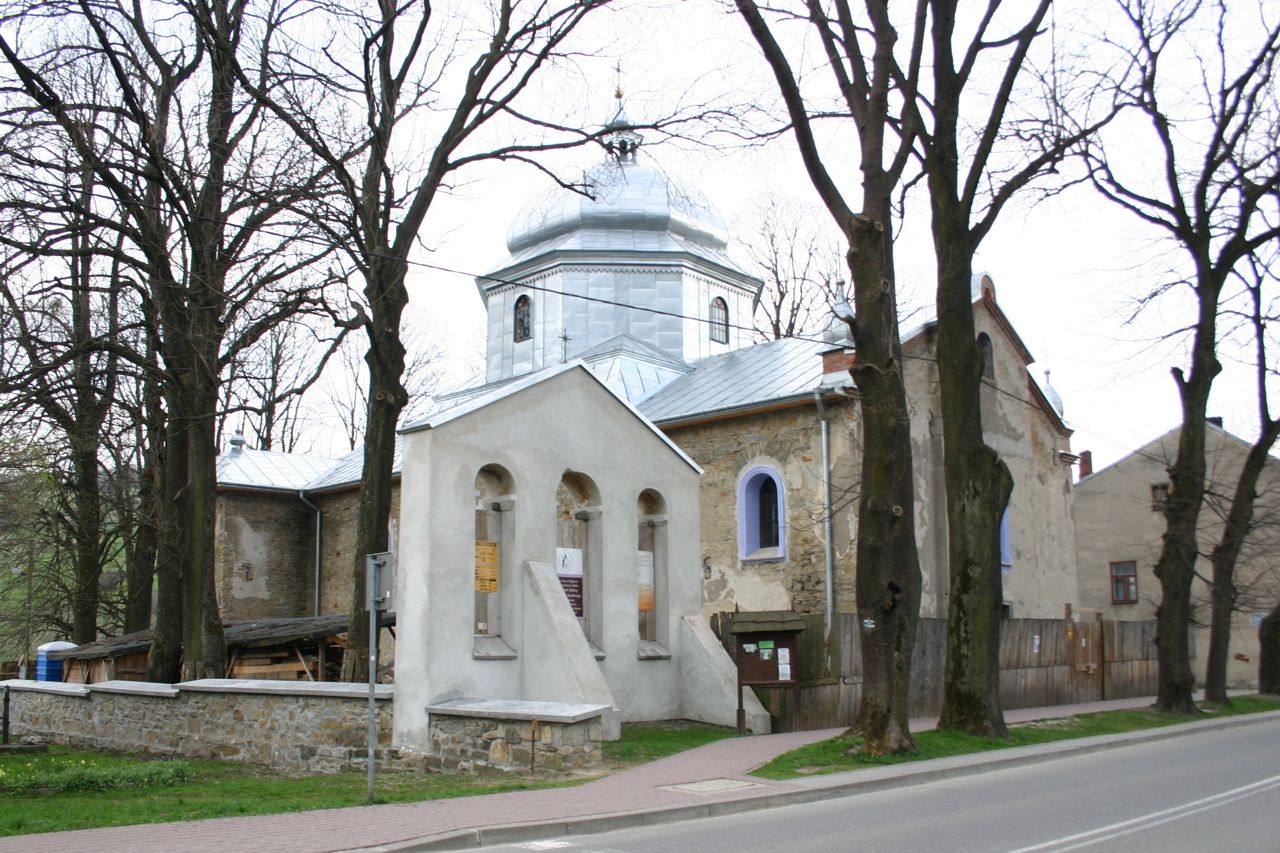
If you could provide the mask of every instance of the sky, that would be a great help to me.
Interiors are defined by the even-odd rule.
[[[1176,426],[1182,417],[1170,368],[1184,362],[1182,343],[1161,340],[1167,331],[1185,322],[1186,302],[1173,298],[1131,320],[1135,302],[1168,267],[1172,249],[1154,232],[1083,187],[1048,200],[1025,197],[1011,205],[977,254],[973,270],[992,276],[1000,303],[1036,360],[1029,370],[1043,387],[1046,369],[1063,401],[1074,452],[1092,451],[1096,470]],[[612,115],[614,87],[620,80],[630,118],[641,123],[661,115],[676,98],[720,96],[760,104],[772,98],[772,82],[742,24],[714,3],[661,3],[641,1],[608,18],[592,36],[597,54],[577,64],[570,75],[548,81],[547,103],[566,105],[601,124]],[[473,277],[496,269],[505,257],[506,227],[529,199],[552,185],[534,169],[504,163],[473,171],[429,217],[408,286],[418,322],[429,322],[446,343],[452,381],[460,381],[478,366],[483,347],[483,309]],[[731,224],[767,192],[812,205],[822,215],[790,136],[751,148],[714,134],[700,141],[646,144],[641,155],[704,192]],[[928,300],[934,287],[932,248],[921,203],[897,237],[899,288]],[[1223,416],[1226,429],[1247,438],[1257,430],[1252,377],[1229,363],[1211,398],[1210,414]],[[840,154],[853,150],[845,128],[832,130],[822,142],[847,186],[856,178],[857,163]],[[600,159],[598,148],[557,154],[550,162],[567,175],[588,168]],[[736,258],[746,257],[740,243],[730,243]]]

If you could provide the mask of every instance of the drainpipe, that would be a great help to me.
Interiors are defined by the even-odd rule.
[[[820,421],[822,453],[822,478],[824,493],[825,572],[826,610],[826,623],[829,632],[833,623],[834,605],[834,574],[833,529],[831,487],[829,458],[830,454],[828,422],[822,398],[822,393],[831,389],[821,386],[814,390],[814,398]]]
[[[321,599],[321,555],[322,513],[318,507],[308,500],[304,491],[300,490],[297,495],[301,501],[315,513],[314,571],[314,593],[313,616],[320,617]]]

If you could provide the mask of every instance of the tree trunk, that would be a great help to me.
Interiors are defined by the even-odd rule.
[[[185,598],[183,680],[225,677],[227,659],[221,617],[216,598],[213,551],[216,469],[216,447],[214,439],[214,417],[216,394],[216,390],[206,393],[197,408],[204,416],[187,419],[188,433],[187,481],[180,504],[184,509],[184,523],[189,525],[186,547],[184,594]]]
[[[148,660],[148,681],[172,684],[181,680],[184,609],[182,561],[186,550],[186,525],[182,523],[178,503],[187,477],[187,436],[170,404],[163,455],[163,498],[157,505],[156,518],[158,541],[155,569],[157,585],[157,604],[153,640]]]
[[[1000,525],[1014,483],[1006,465],[984,439],[982,420],[982,356],[977,346],[971,286],[974,239],[970,229],[971,197],[960,198],[959,107],[964,83],[956,72],[952,52],[956,6],[955,2],[932,2],[932,42],[934,49],[934,129],[925,164],[929,187],[937,274],[937,364],[941,399],[949,565],[948,635],[943,703],[938,727],[989,737],[1007,737],[999,693],[999,648],[1002,596]],[[993,119],[997,121],[1005,105],[997,100],[993,105]],[[984,168],[980,160],[970,168]]]
[[[865,749],[874,754],[900,753],[916,747],[909,730],[909,674],[920,603],[921,581],[914,527],[914,492],[909,413],[907,409],[892,262],[892,230],[887,195],[882,195],[872,213],[855,218],[846,229],[850,244],[849,265],[855,288],[856,320],[853,324],[856,360],[851,372],[859,393],[863,441],[856,552],[856,595],[861,636],[863,687],[855,727],[862,735]]]
[[[164,415],[159,398],[158,383],[148,377],[144,381],[142,411],[146,423],[136,431],[142,445],[142,463],[138,478],[138,491],[133,523],[133,541],[128,553],[128,592],[125,628],[126,632],[142,631],[151,625],[153,586],[157,561],[160,502],[159,497],[164,491],[163,466]]]
[[[1280,603],[1277,604],[1259,626],[1260,655],[1259,660],[1259,693],[1266,695],[1280,695]]]
[[[1206,664],[1205,701],[1223,705],[1231,704],[1227,694],[1226,673],[1229,657],[1231,622],[1237,598],[1237,590],[1234,583],[1234,566],[1228,566],[1215,559],[1213,563],[1213,580],[1211,594],[1211,617],[1208,654]]]
[[[1262,433],[1251,447],[1237,478],[1231,503],[1223,527],[1223,532],[1211,555],[1212,575],[1210,637],[1205,680],[1205,701],[1226,705],[1230,703],[1227,693],[1227,669],[1230,651],[1231,620],[1236,607],[1238,592],[1235,582],[1235,569],[1246,538],[1252,527],[1259,479],[1270,458],[1270,452],[1280,435],[1280,421],[1273,421],[1267,416],[1264,396]],[[1265,396],[1265,383],[1259,387]]]
[[[365,555],[391,550],[389,531],[396,434],[399,415],[408,401],[402,381],[406,354],[399,335],[401,316],[409,298],[403,281],[408,266],[403,262],[388,259],[379,261],[371,268],[366,286],[366,296],[371,309],[367,330],[371,344],[365,358],[369,371],[369,390],[364,448],[364,464],[361,484],[347,644],[342,667],[342,680],[359,682],[367,680],[369,673],[369,628],[365,580]]]
[[[1191,715],[1197,713],[1194,701],[1194,676],[1190,664],[1189,631],[1192,615],[1191,588],[1198,552],[1197,524],[1203,498],[1206,469],[1205,454],[1205,414],[1212,381],[1221,368],[1214,353],[1216,316],[1205,317],[1206,312],[1216,312],[1217,299],[1202,296],[1200,304],[1201,317],[1193,347],[1191,378],[1184,380],[1180,370],[1175,369],[1174,376],[1179,388],[1183,411],[1183,419],[1175,462],[1170,468],[1170,491],[1166,514],[1166,534],[1154,571],[1161,585],[1161,601],[1157,611],[1157,640],[1158,686],[1156,708],[1161,711]]]

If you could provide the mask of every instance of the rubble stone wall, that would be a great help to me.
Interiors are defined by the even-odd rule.
[[[602,726],[599,717],[574,723],[535,722],[527,720],[476,718],[432,713],[429,722],[429,740],[431,748],[425,762],[429,768],[443,770],[469,770],[486,767],[515,770],[573,771],[598,767],[602,761]]]
[[[205,759],[219,759],[267,765],[281,770],[303,772],[340,772],[365,766],[368,698],[245,692],[203,692],[179,689],[168,695],[144,695],[87,689],[82,692],[18,686],[11,690],[11,732],[13,737],[35,736],[68,745]],[[378,701],[378,742],[380,749],[391,746],[392,702]]]

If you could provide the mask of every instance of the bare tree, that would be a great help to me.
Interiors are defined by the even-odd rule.
[[[1232,619],[1240,602],[1242,590],[1236,569],[1250,535],[1255,541],[1275,523],[1275,519],[1259,519],[1256,514],[1261,478],[1268,464],[1276,464],[1269,454],[1280,436],[1280,419],[1270,416],[1268,382],[1275,369],[1268,357],[1267,323],[1274,318],[1266,316],[1271,296],[1264,297],[1264,287],[1274,281],[1274,272],[1255,255],[1244,259],[1240,267],[1233,271],[1233,276],[1243,282],[1248,295],[1247,327],[1253,342],[1257,399],[1258,433],[1238,473],[1222,519],[1222,533],[1210,555],[1212,574],[1210,581],[1210,631],[1205,680],[1205,700],[1228,705],[1227,674]],[[1206,501],[1211,511],[1215,508],[1215,497],[1207,487]],[[1270,257],[1276,257],[1275,247],[1271,247]]]
[[[950,581],[946,670],[940,726],[991,737],[1007,734],[999,696],[999,644],[1002,585],[999,530],[1014,482],[1006,464],[985,441],[981,408],[982,356],[977,345],[971,280],[974,254],[1008,203],[1038,178],[1054,171],[1072,147],[1112,118],[1110,111],[1093,121],[1071,120],[1076,110],[1061,108],[1056,122],[1033,110],[1016,108],[1020,81],[1031,76],[1027,57],[1040,35],[1052,0],[1042,0],[1010,21],[1000,0],[988,0],[971,33],[957,43],[958,0],[929,0],[932,95],[911,100],[903,108],[913,114],[931,201],[932,227],[937,267],[937,359],[942,412]],[[1053,105],[1071,93],[1052,92],[1036,106]],[[924,16],[917,17],[915,38],[923,38]]]
[[[242,53],[257,60],[269,53],[243,2],[134,4],[106,0],[102,2],[18,4],[9,7],[22,53],[0,38],[0,47],[18,89],[64,136],[80,167],[92,171],[97,191],[110,198],[116,218],[94,218],[94,226],[120,236],[116,258],[136,272],[146,315],[154,322],[167,420],[157,562],[159,606],[148,677],[163,682],[225,673],[225,648],[213,580],[213,525],[216,449],[214,433],[219,381],[224,365],[280,321],[316,299],[306,271],[329,251],[322,243],[308,242],[306,219],[295,211],[321,195],[326,173],[306,151],[287,144],[267,127],[268,116],[239,93],[234,72]],[[86,61],[99,69],[108,89],[99,103],[80,103],[68,85],[64,70]],[[201,28],[218,34],[201,42]]]
[[[567,57],[568,40],[590,14],[611,0],[504,0],[491,6],[442,9],[428,2],[394,3],[382,0],[347,7],[319,2],[301,4],[293,11],[336,36],[319,51],[297,42],[269,58],[274,74],[264,82],[242,74],[242,83],[291,129],[298,141],[328,166],[341,187],[342,204],[323,220],[335,245],[345,250],[364,283],[362,327],[367,336],[368,402],[365,419],[363,472],[352,575],[349,644],[343,667],[344,679],[364,680],[368,666],[364,560],[366,554],[388,550],[395,430],[407,401],[402,316],[409,298],[404,280],[419,231],[441,192],[459,171],[487,160],[532,163],[535,152],[580,145],[598,136],[527,111],[520,100],[545,68]],[[210,25],[206,39],[225,38]],[[285,85],[277,94],[266,83]]]
[[[1262,8],[1189,0],[1161,3],[1121,0],[1118,5],[1127,33],[1106,40],[1125,60],[1111,81],[1116,97],[1132,117],[1114,139],[1103,136],[1089,140],[1082,150],[1094,185],[1103,196],[1162,233],[1179,252],[1185,274],[1154,288],[1143,300],[1147,305],[1172,291],[1185,291],[1193,298],[1194,316],[1183,328],[1189,338],[1188,364],[1171,369],[1183,412],[1176,457],[1169,469],[1171,489],[1165,514],[1166,532],[1155,570],[1161,589],[1158,629],[1158,709],[1182,714],[1195,714],[1188,634],[1192,608],[1191,589],[1197,555],[1197,528],[1205,491],[1205,420],[1210,391],[1222,367],[1218,357],[1219,319],[1226,284],[1241,262],[1280,236],[1273,208],[1280,195],[1280,111],[1277,107],[1275,73],[1280,47],[1280,22],[1269,21]],[[1140,163],[1133,162],[1132,145],[1143,143]]]
[[[820,212],[792,200],[771,194],[760,198],[741,220],[740,239],[748,259],[765,283],[757,307],[755,336],[762,341],[822,333],[831,319],[831,306],[846,298],[839,246],[842,238],[830,228],[830,223],[819,220]]]
[[[770,20],[753,0],[736,0],[737,9],[748,25],[777,81],[808,175],[848,246],[846,258],[854,286],[855,316],[848,320],[859,358],[850,372],[857,387],[862,415],[862,464],[858,511],[856,596],[861,626],[864,685],[855,728],[864,738],[864,748],[875,753],[898,753],[915,747],[908,726],[908,680],[921,594],[921,578],[914,527],[911,448],[896,300],[892,197],[910,160],[914,134],[905,126],[896,146],[889,143],[896,118],[889,103],[914,99],[923,44],[913,41],[906,60],[899,64],[894,53],[897,37],[885,0],[866,0],[864,19],[843,1],[831,7],[817,0],[769,6]],[[854,127],[858,136],[862,195],[860,205],[839,188],[827,161],[836,155],[822,152],[815,135],[816,110],[809,105],[793,62],[775,34],[776,26],[807,21],[820,46],[840,97],[824,115],[838,115]]]

